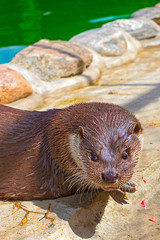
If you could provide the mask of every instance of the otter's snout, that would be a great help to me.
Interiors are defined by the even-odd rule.
[[[118,173],[112,172],[113,171],[109,171],[105,173],[102,173],[102,179],[104,183],[115,183],[117,180],[119,176]]]

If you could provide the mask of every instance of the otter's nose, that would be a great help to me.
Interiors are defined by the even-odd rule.
[[[118,177],[118,173],[117,173],[110,171],[109,172],[103,173],[102,174],[102,179],[104,183],[115,183],[117,181]]]

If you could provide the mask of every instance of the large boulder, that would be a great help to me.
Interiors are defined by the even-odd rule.
[[[132,14],[131,17],[132,18],[137,18],[141,17],[148,18],[154,21],[158,24],[160,25],[160,8],[158,7],[148,7],[150,8],[145,8],[137,11]]]
[[[109,27],[100,28],[87,31],[73,37],[70,41],[80,45],[85,46],[93,50],[91,51],[96,51],[100,58],[104,61],[105,67],[110,68],[112,67],[121,65],[130,61],[134,60],[137,54],[142,48],[142,44],[121,28],[116,28],[108,26]]]
[[[130,34],[135,38],[139,40],[152,38],[153,37],[157,36],[158,33],[160,33],[160,27],[153,21],[149,19],[137,18],[133,19],[121,19],[107,23],[102,26],[103,28],[111,26],[110,27],[122,28]]]
[[[127,45],[125,37],[122,31],[121,30],[109,27],[107,28],[99,28],[87,31],[84,32],[77,35],[70,39],[71,42],[83,44],[83,45],[88,47],[94,50],[100,54],[102,56],[121,56],[127,49]]]
[[[32,72],[40,78],[45,81],[52,81],[58,77],[67,77],[76,75],[81,73],[89,66],[92,61],[92,53],[87,50],[75,44],[65,41],[58,41],[40,40],[40,41],[32,45],[18,53],[10,62],[18,64],[24,67]]]
[[[2,65],[0,67],[0,103],[2,104],[6,104],[17,100],[28,96],[32,94],[32,88],[26,80],[21,74],[10,68]]]

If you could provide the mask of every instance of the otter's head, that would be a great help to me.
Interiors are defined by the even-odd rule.
[[[110,104],[95,104],[95,106],[88,106],[87,115],[84,110],[83,114],[83,122],[81,115],[79,122],[79,127],[76,120],[74,135],[73,133],[69,135],[69,144],[72,156],[80,173],[79,175],[77,169],[77,178],[78,176],[92,188],[101,188],[105,190],[113,190],[118,189],[130,180],[134,172],[134,168],[138,160],[141,149],[142,129],[140,122],[135,117],[132,113],[121,107]]]

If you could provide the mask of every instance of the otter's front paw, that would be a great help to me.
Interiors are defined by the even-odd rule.
[[[137,185],[133,184],[135,183],[129,182],[127,183],[120,188],[121,191],[125,192],[134,193],[136,190],[135,186]]]

